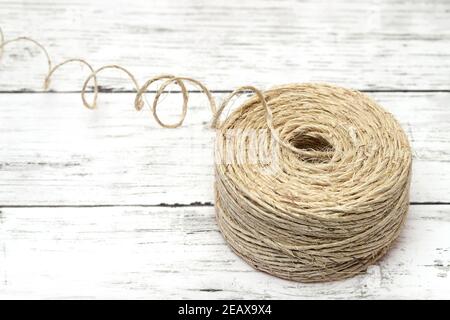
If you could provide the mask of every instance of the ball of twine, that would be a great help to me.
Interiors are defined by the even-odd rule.
[[[411,169],[411,152],[406,135],[394,118],[361,92],[320,84],[291,84],[256,94],[229,116],[220,127],[216,148],[216,209],[218,223],[223,234],[233,250],[253,267],[279,277],[302,282],[317,282],[347,278],[364,270],[385,254],[398,235],[408,210]],[[259,138],[267,127],[275,144],[261,143],[261,139],[254,139],[254,132]]]
[[[192,84],[206,94],[213,116],[212,127],[217,129],[215,156],[215,203],[218,225],[224,237],[235,252],[255,268],[282,278],[304,282],[315,282],[342,279],[359,273],[383,256],[398,236],[408,210],[411,169],[411,152],[406,135],[394,118],[361,92],[323,84],[290,84],[263,92],[251,86],[240,87],[226,97],[218,109],[211,93],[201,82],[192,78],[161,75],[151,78],[141,87],[132,73],[118,65],[108,65],[95,69],[84,59],[68,59],[54,66],[44,46],[27,36],[5,41],[0,28],[0,58],[5,46],[13,42],[26,41],[38,46],[46,56],[48,68],[43,87],[49,89],[51,78],[55,71],[69,63],[81,63],[91,71],[81,90],[82,103],[89,109],[96,108],[99,89],[97,77],[102,70],[114,69],[126,74],[136,88],[135,109],[141,111],[147,101],[157,122],[161,127],[174,128],[181,126],[187,114],[188,92],[185,83]],[[183,97],[182,113],[178,122],[166,124],[158,117],[157,108],[160,97],[171,84],[177,84]],[[255,94],[222,122],[218,119],[230,101],[238,94],[249,91]],[[157,81],[165,81],[155,92],[153,103],[149,104],[145,97],[150,86]],[[90,104],[85,97],[89,83],[93,84],[93,97]]]

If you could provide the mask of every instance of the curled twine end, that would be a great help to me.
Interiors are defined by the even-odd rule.
[[[60,67],[71,62],[78,62],[84,64],[90,69],[91,73],[85,81],[81,93],[82,102],[85,107],[92,110],[97,108],[97,97],[99,90],[97,82],[97,74],[101,71],[107,69],[117,69],[127,74],[134,85],[137,92],[135,103],[135,109],[138,111],[142,110],[146,101],[143,94],[148,88],[151,83],[160,80],[167,80],[158,91],[153,102],[153,114],[158,124],[166,128],[176,128],[182,125],[187,112],[188,92],[183,82],[186,81],[198,87],[208,98],[213,116],[211,128],[218,129],[222,126],[219,118],[222,112],[233,96],[237,95],[239,92],[249,90],[254,92],[263,105],[266,110],[267,116],[267,124],[276,141],[286,147],[286,143],[279,141],[280,140],[272,125],[271,112],[265,101],[264,97],[261,91],[252,86],[246,86],[238,88],[225,99],[220,108],[216,111],[216,104],[210,92],[202,83],[195,79],[186,77],[176,77],[172,75],[162,75],[149,79],[144,86],[140,86],[132,73],[119,65],[109,65],[103,66],[96,70],[84,59],[68,59],[52,67],[52,62],[50,57],[44,46],[33,39],[26,37],[21,37],[10,41],[26,40],[33,43],[39,47],[44,53],[47,59],[48,65],[48,72],[44,81],[44,90],[48,90],[50,86],[52,74]],[[179,122],[172,124],[166,124],[161,121],[157,114],[156,108],[160,96],[166,87],[172,83],[179,86],[183,94],[183,110]],[[85,99],[86,87],[92,78],[94,82],[94,96],[91,104]],[[3,53],[3,48],[6,43],[0,30],[0,53]],[[294,148],[288,146],[288,149],[293,150]]]
[[[141,111],[142,110],[144,106],[144,102],[141,95],[138,95],[135,101],[135,108],[137,111]]]
[[[211,129],[215,130],[219,129],[218,123],[218,119],[219,115],[220,112],[216,112],[213,116],[213,119],[210,126]]]
[[[89,104],[86,99],[85,96],[86,92],[84,87],[81,92],[81,97],[83,105],[88,109],[93,110],[91,109],[96,109],[97,105],[97,92],[95,89],[94,93],[94,97],[92,103],[93,104]]]
[[[49,77],[47,76],[44,81],[43,88],[46,91],[48,91],[50,87],[51,81]]]
[[[85,81],[84,85],[81,91],[82,102],[85,107],[92,110],[97,108],[97,98],[99,90],[97,83],[97,74],[101,71],[107,69],[117,69],[127,74],[134,85],[137,92],[135,103],[135,110],[140,111],[148,103],[142,95],[146,91],[150,84],[156,81],[168,79],[163,86],[165,89],[171,82],[179,86],[183,94],[183,112],[180,121],[174,124],[166,124],[160,121],[157,115],[156,109],[157,101],[163,90],[159,90],[157,95],[153,104],[153,113],[155,118],[159,125],[166,128],[176,128],[182,125],[187,110],[188,92],[185,87],[183,81],[189,82],[200,88],[206,95],[209,101],[213,115],[217,115],[214,99],[208,89],[201,83],[197,80],[186,77],[176,77],[172,75],[162,75],[149,79],[144,86],[140,87],[133,74],[119,65],[109,65],[103,66],[96,70],[84,59],[75,58],[66,60],[52,67],[52,60],[44,46],[32,38],[25,37],[21,37],[8,41],[4,41],[3,33],[0,27],[0,58],[4,53],[4,46],[8,43],[25,40],[34,44],[40,48],[46,56],[48,65],[48,72],[44,80],[43,87],[45,91],[49,90],[51,83],[51,77],[56,70],[66,64],[73,62],[77,62],[83,64],[89,68],[91,73]],[[94,82],[94,95],[92,103],[88,102],[85,97],[87,85],[92,78]],[[216,122],[213,127],[217,127]]]
[[[95,102],[91,104],[85,104],[85,107],[88,109],[93,110],[97,108],[97,104]]]
[[[97,103],[95,97],[94,100],[91,105],[84,99],[84,95],[82,98],[83,102],[83,105],[88,109],[92,110],[97,108]]]

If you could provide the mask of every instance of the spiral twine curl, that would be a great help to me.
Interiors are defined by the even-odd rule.
[[[192,78],[163,75],[153,77],[140,87],[132,73],[119,65],[109,65],[96,69],[83,59],[70,59],[54,66],[45,48],[35,40],[25,37],[5,41],[0,28],[0,58],[6,44],[18,41],[28,41],[39,47],[47,57],[48,71],[43,88],[49,89],[50,79],[57,69],[68,63],[75,62],[84,64],[91,72],[85,81],[81,91],[82,103],[89,109],[96,108],[99,89],[97,79],[99,72],[106,69],[118,69],[130,78],[136,88],[135,108],[140,111],[146,103],[150,105],[155,119],[161,127],[174,128],[181,126],[187,114],[189,93],[185,84],[189,83],[199,88],[207,97],[213,114],[212,127],[217,129],[215,175],[216,216],[220,230],[232,249],[247,262],[257,269],[282,278],[304,282],[316,282],[343,279],[362,272],[384,255],[398,236],[408,211],[412,156],[407,137],[394,117],[361,92],[324,84],[293,84],[277,87],[263,92],[252,86],[241,87],[232,92],[218,108],[210,91],[200,82]],[[163,123],[157,113],[158,100],[170,84],[179,85],[183,98],[182,112],[179,121],[171,124]],[[234,97],[243,92],[255,93],[221,123],[220,115]],[[151,105],[146,101],[145,95],[150,86],[157,81],[164,81],[157,91]],[[93,82],[93,99],[90,104],[85,97],[87,88]]]

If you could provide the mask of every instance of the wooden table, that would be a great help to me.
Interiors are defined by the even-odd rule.
[[[388,254],[364,274],[345,281],[317,284],[303,284],[281,280],[254,270],[230,251],[219,232],[214,218],[213,195],[213,132],[208,126],[211,115],[205,97],[197,91],[192,91],[186,122],[177,130],[159,128],[147,107],[139,113],[133,109],[134,89],[119,73],[112,71],[99,78],[103,93],[99,97],[99,109],[91,112],[82,107],[79,91],[88,71],[78,65],[69,65],[55,74],[50,93],[42,90],[42,81],[46,71],[45,59],[36,47],[26,42],[6,47],[0,70],[0,298],[268,298],[292,299],[305,298],[450,298],[450,2],[446,0],[393,1],[389,0],[355,1],[245,1],[240,0],[171,2],[129,1],[16,1],[0,0],[0,22],[7,39],[27,34],[45,44],[56,62],[73,57],[86,57],[95,67],[116,62],[134,72],[140,82],[161,72],[197,77],[213,90],[218,101],[237,86],[251,84],[263,89],[289,82],[328,82],[364,91],[397,117],[410,138],[414,151],[410,214],[399,240]],[[180,93],[170,93],[161,108],[162,119],[172,122],[179,114]]]

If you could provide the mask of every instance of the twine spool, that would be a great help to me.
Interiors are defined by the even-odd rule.
[[[45,90],[49,87],[51,77],[58,68],[70,62],[83,63],[91,72],[81,90],[83,104],[90,109],[96,108],[98,91],[97,74],[104,69],[118,69],[128,76],[136,88],[135,108],[142,111],[147,90],[154,82],[163,81],[150,105],[155,119],[162,127],[173,128],[181,126],[187,114],[188,96],[187,83],[196,86],[207,95],[213,116],[212,126],[217,129],[215,176],[216,211],[219,228],[232,249],[247,262],[257,269],[282,278],[304,282],[328,281],[346,278],[361,272],[384,255],[398,236],[408,210],[411,169],[411,152],[406,135],[394,118],[361,92],[323,84],[290,84],[262,92],[251,86],[238,88],[226,98],[218,109],[211,93],[203,84],[192,78],[162,75],[151,78],[141,87],[131,72],[118,65],[109,65],[96,69],[83,59],[70,59],[53,66],[46,49],[33,39],[22,37],[5,42],[0,28],[0,56],[8,43],[25,40],[33,43],[43,50],[47,58],[48,70],[44,83]],[[159,98],[170,84],[178,84],[183,96],[183,110],[178,122],[166,125],[156,114]],[[218,118],[235,95],[250,91],[255,94],[221,123]],[[90,104],[85,97],[87,86],[93,82],[93,100]]]
[[[257,269],[285,279],[306,282],[328,281],[346,278],[361,272],[385,254],[398,235],[408,210],[411,167],[411,152],[406,135],[394,118],[366,96],[359,92],[323,84],[293,84],[272,89],[251,98],[239,108],[221,125],[216,148],[216,208],[218,224],[225,238],[236,253]],[[278,163],[249,162],[251,152],[256,155],[267,153],[267,145],[250,143],[248,132],[268,128],[276,141],[272,160]],[[232,133],[239,128],[239,134]],[[274,167],[267,171],[267,165]]]

